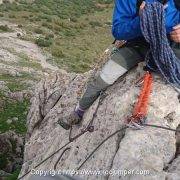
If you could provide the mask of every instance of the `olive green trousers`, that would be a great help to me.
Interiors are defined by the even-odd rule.
[[[106,90],[107,87],[111,85],[120,77],[129,70],[145,59],[145,56],[149,48],[148,46],[143,44],[137,44],[133,46],[129,47],[126,46],[121,48],[116,48],[112,51],[110,56],[107,62],[102,69],[99,74],[95,77],[93,81],[89,81],[87,88],[84,94],[80,100],[79,103],[80,108],[85,110],[89,108],[98,97],[100,94],[100,92]],[[177,45],[172,45],[172,49],[173,49],[177,57],[180,59],[180,49],[179,44],[175,44]]]

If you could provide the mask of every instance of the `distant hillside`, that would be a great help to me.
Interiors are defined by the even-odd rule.
[[[44,49],[46,53],[52,54],[52,58],[49,59],[50,62],[57,64],[61,68],[63,68],[69,71],[82,72],[89,70],[97,60],[96,57],[112,42],[111,31],[111,22],[113,5],[111,0],[72,0],[67,1],[63,0],[36,0],[32,3],[25,1],[20,1],[12,3],[5,3],[0,6],[0,15],[2,19],[17,23],[19,26],[26,30],[27,34],[22,37],[23,39],[30,40],[34,42]]]
[[[89,70],[96,62],[101,61],[98,57],[102,52],[112,42],[111,31],[111,21],[113,5],[111,0],[107,1],[103,0],[34,0],[29,0],[19,1],[7,0],[1,1],[0,3],[4,2],[0,7],[0,96],[0,180],[2,176],[9,180],[16,180],[22,165],[23,155],[23,147],[24,137],[27,131],[26,124],[27,113],[29,109],[30,102],[30,98],[34,93],[34,86],[43,78],[52,72],[57,70],[62,73],[64,69],[72,72],[84,72]]]

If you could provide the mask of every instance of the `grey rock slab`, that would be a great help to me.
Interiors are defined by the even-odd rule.
[[[174,132],[148,127],[146,127],[141,130],[136,130],[128,129],[117,134],[105,142],[81,168],[79,172],[86,170],[90,171],[91,175],[78,175],[82,178],[91,180],[98,179],[102,180],[107,179],[151,179],[155,180],[164,179],[170,174],[176,174],[165,171],[164,168],[174,159],[176,151],[176,138]],[[90,73],[76,75],[65,73],[57,73],[38,83],[34,96],[31,100],[31,107],[29,112],[27,124],[28,128],[28,134],[25,147],[24,156],[24,164],[21,171],[21,175],[35,167],[39,163],[68,142],[69,132],[60,127],[56,122],[62,117],[67,115],[74,109],[86,86]],[[125,76],[121,78],[112,86],[107,89],[107,95],[100,106],[94,119],[94,132],[88,132],[83,135],[67,146],[67,149],[59,161],[61,154],[65,148],[43,163],[36,169],[43,170],[51,170],[55,168],[57,170],[76,170],[94,149],[107,137],[125,125],[127,117],[131,115],[134,105],[137,100],[141,88],[136,85],[137,80],[143,76],[142,65],[131,71]],[[148,123],[164,126],[176,129],[180,122],[180,104],[178,98],[178,94],[172,87],[168,85],[158,76],[154,74],[154,85],[149,106],[148,119]],[[82,124],[78,126],[74,126],[72,130],[73,136],[77,135],[90,122],[96,109],[98,103],[98,99],[85,114]],[[110,172],[111,171],[120,169],[123,173],[126,170],[133,170],[137,172],[125,176],[121,175],[111,176],[104,171]],[[142,170],[148,170],[145,175],[138,174]],[[95,172],[100,172],[102,175],[92,174]],[[28,175],[23,179],[28,179]]]

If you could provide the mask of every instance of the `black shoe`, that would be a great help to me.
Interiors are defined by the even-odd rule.
[[[63,117],[62,118],[58,120],[58,124],[64,128],[64,129],[69,130],[70,129],[72,125],[78,124],[82,121],[82,117],[81,117],[74,111],[72,112],[71,113],[71,114],[67,116]]]

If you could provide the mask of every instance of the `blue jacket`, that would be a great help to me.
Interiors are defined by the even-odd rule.
[[[141,30],[140,27],[140,18],[137,14],[137,0],[116,0],[115,2],[115,6],[114,10],[113,19],[112,33],[115,39],[120,40],[131,40],[142,36]],[[171,32],[173,27],[178,24],[180,23],[180,11],[175,7],[174,0],[168,0],[168,6],[165,10],[166,24],[167,33],[169,33]],[[147,2],[153,2],[158,0],[144,0]]]

